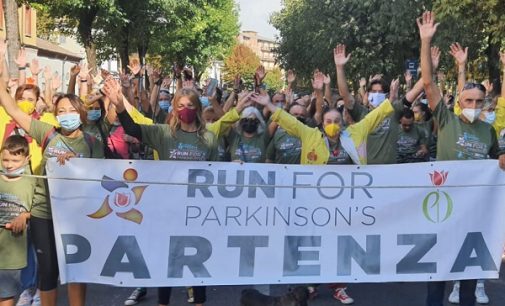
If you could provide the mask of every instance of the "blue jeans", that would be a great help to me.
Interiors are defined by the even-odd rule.
[[[35,250],[30,236],[30,231],[27,230],[27,266],[21,270],[21,276],[22,290],[30,289],[31,288],[36,288],[37,284],[37,266]]]
[[[445,282],[427,282],[427,295],[426,306],[444,306],[444,300]],[[477,280],[460,280],[460,306],[475,306],[475,292],[476,284]]]

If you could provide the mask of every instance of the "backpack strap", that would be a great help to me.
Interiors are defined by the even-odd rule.
[[[52,139],[58,134],[55,128],[52,128],[45,134],[43,139],[40,145],[42,150],[42,152],[43,154],[45,150]]]
[[[83,136],[87,145],[88,145],[90,156],[91,159],[93,156],[93,148],[96,141],[96,138],[93,136],[85,132],[83,132]]]

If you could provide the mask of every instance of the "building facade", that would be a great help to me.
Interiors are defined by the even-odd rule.
[[[256,55],[260,58],[260,63],[264,66],[266,70],[271,70],[276,67],[278,67],[276,63],[276,58],[275,49],[278,45],[275,40],[259,36],[257,32],[253,31],[242,31],[238,37],[238,41],[252,49]]]

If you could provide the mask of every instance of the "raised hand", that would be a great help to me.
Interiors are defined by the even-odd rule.
[[[78,75],[81,81],[82,80],[87,80],[88,77],[90,72],[93,69],[88,69],[88,67],[87,63],[83,63],[82,65],[81,63],[81,68],[79,73]]]
[[[366,87],[367,82],[366,79],[367,78],[362,77],[359,82],[359,86],[362,87]]]
[[[71,67],[70,72],[71,76],[73,76],[73,77],[78,75],[79,74],[81,70],[81,66],[79,65],[75,65]]]
[[[136,75],[140,73],[141,69],[140,63],[138,62],[139,61],[135,59],[131,61],[130,65],[127,65],[127,67],[131,70],[132,74]]]
[[[482,84],[485,88],[486,89],[486,93],[489,93],[493,91],[493,83],[488,80],[486,80],[482,82]]]
[[[349,61],[351,54],[348,54],[346,57],[346,46],[342,44],[338,44],[334,49],[334,61],[336,66],[343,66]]]
[[[467,47],[463,49],[460,44],[456,42],[456,43],[451,44],[449,53],[453,56],[458,65],[465,65],[467,61],[468,55],[468,47]]]
[[[323,82],[325,85],[329,85],[331,83],[331,79],[329,74],[324,75],[323,73]]]
[[[55,91],[57,91],[61,85],[61,77],[57,74],[59,73],[55,72],[51,80],[51,88]]]
[[[43,73],[46,84],[46,86],[50,86],[49,85],[48,81],[52,79],[52,72],[49,66],[45,66],[44,68],[44,72]]]
[[[244,109],[252,104],[251,96],[255,93],[253,92],[245,92],[240,94],[239,93],[239,98],[236,105],[236,109],[239,113]]]
[[[430,11],[427,11],[423,13],[422,17],[417,18],[416,20],[419,30],[421,40],[431,40],[435,34],[439,23],[435,23],[435,13],[434,13]]]
[[[14,88],[18,87],[18,80],[20,79],[16,78],[10,78],[8,81],[8,88]]]
[[[440,57],[441,53],[439,47],[434,46],[432,47],[431,48],[431,55],[432,67],[433,71],[436,71],[438,68],[440,61]]]
[[[39,65],[39,61],[35,58],[31,60],[30,69],[32,76],[35,76],[39,74],[43,70]]]
[[[161,88],[169,89],[172,83],[172,79],[168,76],[164,78],[161,85]]]
[[[111,78],[107,80],[106,81],[102,89],[103,93],[108,97],[110,101],[116,108],[117,112],[122,112],[124,109],[123,97],[121,91],[121,89],[119,85],[116,80],[115,80]]]
[[[503,66],[505,67],[505,50],[504,52],[500,52],[500,59]]]
[[[119,75],[120,82],[122,87],[127,88],[129,88],[131,85],[130,79],[129,75],[124,72],[124,69]]]
[[[265,70],[264,66],[261,65],[256,69],[255,74],[255,79],[257,83],[257,84],[261,84],[267,73]]]
[[[321,90],[323,89],[324,81],[324,76],[320,71],[316,71],[313,76],[312,85],[313,89],[316,90]]]
[[[25,68],[27,65],[26,56],[26,52],[24,48],[21,48],[18,53],[18,55],[16,59],[15,58],[15,62],[19,68]]]
[[[408,83],[412,81],[412,77],[413,78],[411,73],[410,70],[406,70],[404,74],[404,76],[406,83]]]
[[[383,78],[383,74],[377,74],[369,77],[369,81],[370,83],[375,80],[379,80]]]
[[[287,73],[287,80],[288,84],[292,84],[296,79],[296,74],[293,70],[289,69]]]
[[[267,105],[271,103],[270,100],[270,98],[268,94],[262,94],[252,93],[250,97],[251,100],[260,105],[266,106]]]
[[[390,87],[390,94],[389,99],[391,102],[395,101],[398,97],[399,86],[400,82],[399,83],[399,78],[392,80]]]
[[[188,88],[193,89],[194,87],[194,83],[193,79],[189,79],[191,80],[184,80],[183,83],[183,88]]]

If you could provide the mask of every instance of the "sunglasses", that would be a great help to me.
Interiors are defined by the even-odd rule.
[[[463,90],[468,90],[476,88],[481,91],[485,93],[486,93],[486,89],[485,88],[482,84],[478,83],[469,82],[464,85]]]

